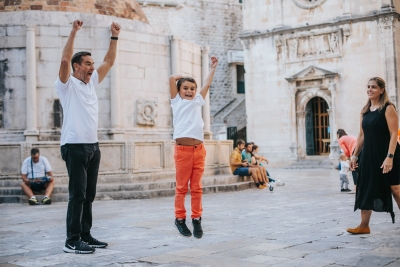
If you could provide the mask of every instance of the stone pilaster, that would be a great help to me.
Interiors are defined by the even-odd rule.
[[[26,25],[26,129],[24,132],[26,142],[38,141],[39,132],[37,129],[37,125],[36,88],[36,68],[35,35],[35,25],[31,24]]]
[[[381,12],[388,12],[395,11],[395,6],[394,8],[393,0],[381,0],[382,2],[381,8]]]
[[[121,118],[120,111],[121,107],[120,98],[119,70],[119,59],[118,46],[117,48],[117,52],[113,67],[111,69],[110,74],[111,78],[110,91],[110,95],[111,117],[111,128],[109,132],[112,140],[123,140],[124,136],[124,132],[121,128]]]
[[[351,17],[352,16],[351,11],[351,0],[342,0],[343,10],[343,16],[347,18],[347,17]]]
[[[395,50],[394,27],[394,16],[387,16],[379,18],[379,22],[381,30],[381,35],[382,45],[385,57],[385,72],[384,72],[386,76],[382,78],[384,78],[386,82],[386,89],[390,100],[398,107],[397,85],[396,78],[396,57]],[[385,2],[390,2],[389,0]]]
[[[179,40],[178,38],[174,36],[170,36],[171,62],[171,74],[176,74],[180,73],[180,69],[179,50]]]
[[[297,89],[295,83],[291,82],[293,83],[290,83],[289,91],[290,97],[290,108],[291,106],[290,115],[290,126],[291,138],[290,153],[289,158],[293,160],[297,160],[298,158],[298,149],[297,136],[296,115],[296,102],[295,97],[296,99],[296,93]]]
[[[203,112],[204,128],[204,139],[211,140],[212,138],[212,134],[210,124],[210,93],[208,93],[205,98],[205,104],[202,111]],[[202,55],[202,85],[204,85],[205,80],[207,76],[209,73],[209,46],[204,46],[201,51]]]

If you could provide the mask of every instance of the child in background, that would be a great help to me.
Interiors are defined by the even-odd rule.
[[[202,107],[205,103],[204,99],[207,94],[212,82],[218,62],[217,57],[211,57],[211,69],[199,94],[197,94],[197,83],[193,78],[187,77],[177,74],[170,76],[169,80],[174,131],[173,138],[176,142],[174,150],[174,155],[176,170],[175,220],[175,225],[181,235],[185,237],[191,237],[192,235],[186,224],[186,220],[185,197],[188,191],[188,186],[190,185],[192,216],[193,234],[195,238],[201,238],[204,234],[201,226],[202,206],[202,183],[201,179],[204,171],[206,152],[203,142],[204,138],[204,123],[202,117]]]
[[[352,191],[348,188],[349,181],[348,179],[349,163],[345,154],[341,154],[340,157],[340,182],[341,192],[348,192]]]

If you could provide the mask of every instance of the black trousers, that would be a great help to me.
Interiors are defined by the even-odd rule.
[[[92,225],[92,203],[94,200],[96,192],[97,179],[101,156],[98,143],[93,144],[66,144],[61,147],[61,155],[63,160],[65,161],[69,177],[69,198],[66,222],[67,230],[67,241],[78,240],[82,236],[89,236]]]

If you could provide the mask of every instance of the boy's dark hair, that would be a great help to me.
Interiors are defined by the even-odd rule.
[[[252,142],[249,142],[245,144],[245,147],[248,147],[249,145],[253,145]]]
[[[236,142],[236,146],[238,147],[240,145],[245,144],[244,140],[240,139],[239,138]]]
[[[344,129],[338,129],[337,133],[339,136],[340,139],[342,136],[348,135],[347,134]]]
[[[258,147],[258,146],[254,144],[252,148],[252,151],[255,151]]]
[[[72,70],[75,71],[75,69],[73,65],[76,63],[79,65],[82,63],[83,59],[82,57],[85,56],[91,56],[91,53],[86,51],[80,51],[82,52],[78,52],[73,55],[71,62]]]
[[[35,156],[35,155],[40,153],[39,149],[37,148],[32,148],[31,151],[31,156]]]
[[[182,78],[178,80],[177,85],[177,89],[179,93],[180,89],[180,88],[183,82],[187,81],[195,84],[195,85],[197,89],[197,84],[195,80],[193,78],[189,77],[182,77]]]

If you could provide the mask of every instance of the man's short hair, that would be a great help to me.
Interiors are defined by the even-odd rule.
[[[31,156],[33,156],[40,153],[39,149],[37,148],[32,148],[31,151]]]
[[[82,63],[83,59],[82,57],[85,56],[91,56],[91,53],[86,51],[80,51],[82,52],[78,52],[73,55],[71,62],[72,70],[75,71],[74,66],[74,65],[76,62],[79,66]]]
[[[245,144],[244,140],[240,139],[239,138],[236,142],[236,146],[238,147],[240,145]]]
[[[252,145],[254,144],[251,142],[249,142],[245,144],[245,147],[249,147],[247,146]]]

